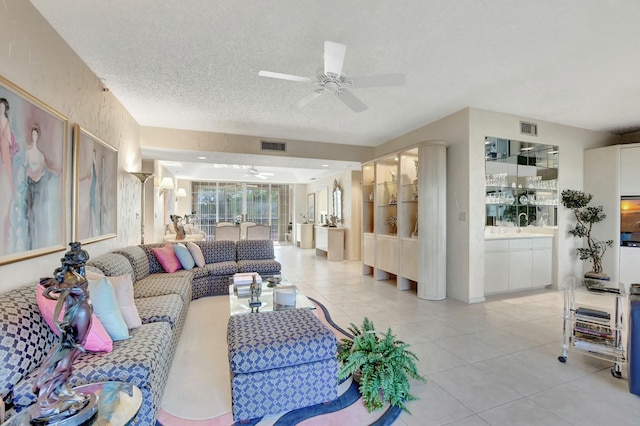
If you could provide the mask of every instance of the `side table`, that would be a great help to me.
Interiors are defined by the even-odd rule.
[[[98,425],[125,426],[135,417],[142,404],[142,393],[138,387],[129,383],[109,381],[84,385],[75,387],[74,390],[85,393],[94,393],[98,398],[98,411],[96,415],[81,426]],[[9,419],[9,420],[1,426],[30,426],[30,418],[28,408],[24,408],[22,412]]]

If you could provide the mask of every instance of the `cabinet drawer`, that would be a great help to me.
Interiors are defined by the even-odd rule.
[[[530,238],[516,238],[518,239],[513,239],[509,240],[509,248],[513,250],[514,249],[522,249],[526,250],[527,249],[531,249],[532,245],[532,239]]]
[[[485,251],[504,251],[509,250],[509,240],[485,240]]]
[[[532,240],[532,246],[534,249],[541,248],[552,248],[552,238],[535,238],[533,239]]]

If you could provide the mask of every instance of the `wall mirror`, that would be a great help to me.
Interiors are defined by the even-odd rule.
[[[333,215],[335,218],[335,223],[331,222],[334,224],[340,223],[342,220],[342,190],[337,180],[334,180],[333,195]]]
[[[308,208],[307,215],[307,220],[310,224],[314,222],[315,214],[315,195],[314,193],[310,193],[309,195],[308,193],[307,210]]]
[[[486,226],[556,226],[558,197],[557,185],[558,171],[558,146],[538,143],[533,143],[487,136],[485,140],[485,184]]]
[[[317,191],[317,220],[318,224],[323,225],[327,216],[328,208],[328,190],[326,187]]]

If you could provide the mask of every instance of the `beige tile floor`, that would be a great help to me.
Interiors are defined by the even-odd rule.
[[[541,290],[491,297],[484,303],[471,305],[450,299],[435,302],[418,299],[414,291],[400,291],[395,288],[395,281],[376,281],[369,275],[363,275],[360,261],[327,262],[326,257],[315,256],[315,250],[284,246],[276,248],[276,257],[282,264],[283,273],[307,295],[318,300],[327,307],[334,321],[346,328],[351,322],[359,324],[366,315],[379,328],[391,327],[398,336],[410,344],[419,358],[419,370],[427,379],[427,384],[413,383],[412,391],[419,399],[408,404],[413,415],[402,414],[395,425],[454,425],[461,426],[490,425],[640,425],[640,397],[629,393],[625,365],[622,379],[614,379],[609,372],[611,363],[571,352],[567,364],[562,364],[556,359],[561,354],[563,293],[552,290]]]

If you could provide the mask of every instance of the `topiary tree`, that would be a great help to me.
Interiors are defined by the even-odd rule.
[[[576,219],[576,223],[574,228],[569,230],[569,234],[578,238],[585,238],[587,243],[587,247],[576,249],[581,260],[590,260],[593,266],[593,268],[590,274],[597,278],[607,277],[602,270],[602,260],[607,248],[613,246],[613,240],[601,241],[592,236],[592,230],[593,224],[601,222],[607,217],[603,210],[603,206],[587,206],[593,197],[591,194],[586,194],[582,191],[576,190],[564,190],[561,194],[561,201],[564,207],[569,208],[573,212]]]

